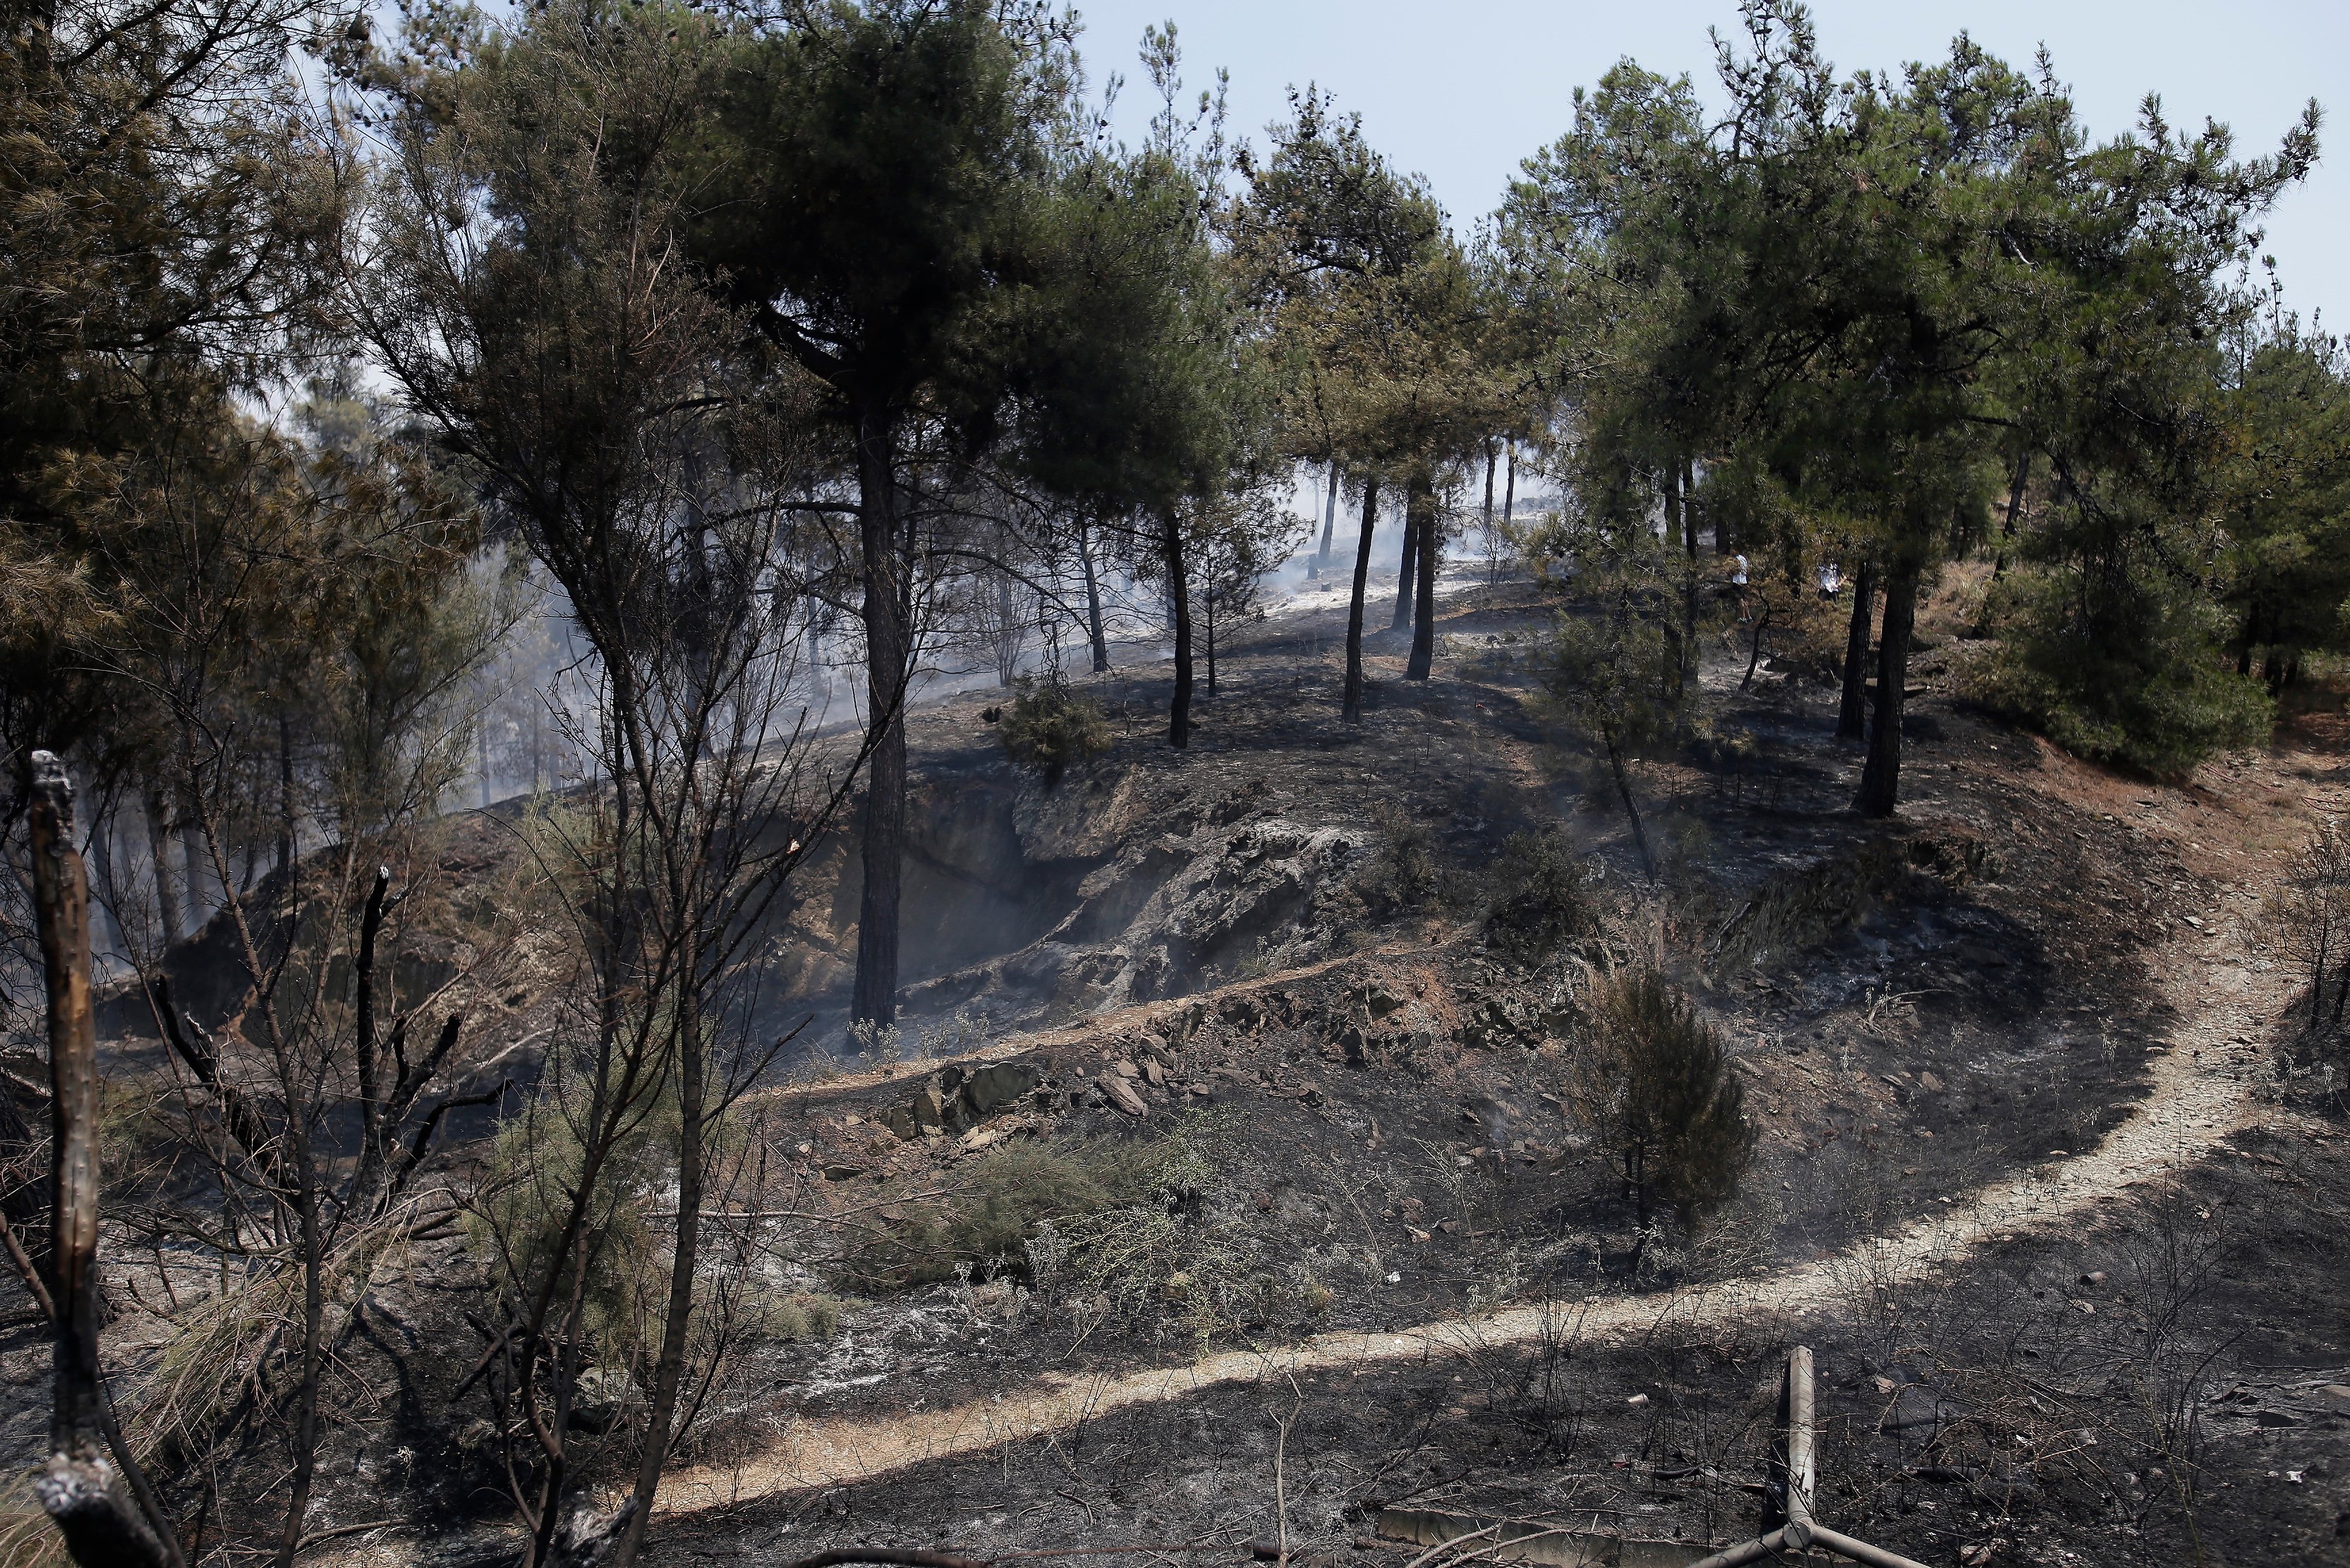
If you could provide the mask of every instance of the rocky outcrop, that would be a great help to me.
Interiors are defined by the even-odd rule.
[[[1347,883],[1374,835],[1367,826],[1320,826],[1294,819],[1262,790],[1234,785],[1212,794],[1168,785],[1134,768],[1109,763],[1073,770],[1049,789],[991,759],[937,769],[918,782],[910,807],[904,897],[902,1006],[911,1021],[963,1012],[989,1031],[1071,1021],[1104,1009],[1191,993],[1235,979],[1258,963],[1297,964],[1323,956],[1323,905]],[[844,991],[852,961],[859,868],[851,835],[837,834],[793,883],[794,904],[776,937],[789,994],[831,998]]]
[[[1050,1086],[1041,1067],[1028,1061],[1008,1061],[972,1067],[959,1064],[945,1064],[919,1082],[907,1103],[889,1108],[877,1119],[905,1140],[931,1135],[958,1136]]]
[[[1000,1021],[1075,1017],[1094,1011],[1187,993],[1235,976],[1246,962],[1279,952],[1289,964],[1318,957],[1317,908],[1347,881],[1369,837],[1363,830],[1305,825],[1270,815],[1227,825],[1203,820],[1187,831],[1161,831],[1130,846],[1079,882],[1074,906],[1052,929],[1023,949],[910,990],[908,1004],[919,1011],[944,1011],[984,996]]]

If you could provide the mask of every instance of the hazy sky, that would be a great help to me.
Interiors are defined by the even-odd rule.
[[[1233,126],[1254,138],[1283,112],[1286,88],[1315,81],[1363,117],[1370,139],[1401,167],[1425,173],[1460,227],[1495,206],[1519,160],[1567,129],[1570,94],[1627,55],[1662,73],[1686,72],[1716,102],[1708,27],[1735,28],[1737,9],[1726,0],[1079,0],[1087,28],[1084,52],[1096,86],[1112,69],[1128,78],[1119,119],[1132,140],[1153,107],[1134,57],[1145,24],[1173,18],[1192,86],[1210,84],[1218,66],[1230,69]],[[2146,92],[2157,91],[2173,125],[2199,128],[2207,117],[2233,127],[2241,151],[2269,151],[2313,96],[2329,111],[2323,163],[2269,219],[2267,251],[2276,256],[2289,304],[2339,331],[2350,323],[2350,0],[1823,0],[1814,6],[1824,50],[1843,72],[1939,56],[1960,29],[2011,61],[2026,65],[2043,43],[2094,133],[2103,138],[2129,126]]]

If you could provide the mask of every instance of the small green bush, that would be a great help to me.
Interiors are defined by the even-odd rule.
[[[1744,1118],[1742,1085],[1731,1067],[1721,1036],[1657,968],[1645,966],[1602,975],[1584,1002],[1589,1037],[1566,1058],[1569,1098],[1583,1118],[1622,1161],[1625,1193],[1635,1201],[1638,1226],[1647,1229],[1652,1194],[1674,1207],[1690,1227],[1734,1197],[1752,1159],[1756,1136]]]
[[[1554,826],[1537,832],[1514,834],[1506,840],[1494,869],[1494,893],[1487,919],[1487,938],[1492,946],[1522,962],[1535,962],[1550,957],[1569,943],[1597,929],[1597,916],[1588,888],[1588,873],[1564,827]]]
[[[837,1334],[842,1312],[842,1303],[831,1296],[810,1293],[795,1293],[773,1306],[767,1326],[773,1337],[788,1342],[823,1343],[830,1340]]]
[[[2072,753],[2155,778],[2179,779],[2213,753],[2264,742],[2274,724],[2274,702],[2255,679],[2235,673],[2222,650],[2229,628],[2219,608],[2157,574],[2145,574],[2094,597],[2102,615],[2085,617],[2074,575],[2059,572],[2012,573],[1991,597],[1990,614],[2002,631],[2002,645],[1973,680],[1972,696],[2029,722]]]
[[[1143,1192],[1133,1152],[1117,1147],[1023,1142],[1003,1147],[974,1163],[949,1196],[906,1210],[903,1219],[871,1228],[856,1239],[841,1269],[842,1282],[857,1290],[885,1291],[940,1282],[954,1276],[956,1265],[993,1265],[1014,1272],[1024,1267],[1024,1244],[1041,1224],[1099,1212],[1132,1200]]]
[[[941,1282],[956,1275],[959,1264],[1027,1277],[1035,1268],[1035,1241],[1048,1229],[1069,1244],[1054,1243],[1060,1262],[1089,1278],[1099,1272],[1098,1251],[1117,1246],[1150,1215],[1173,1224],[1170,1210],[1195,1200],[1213,1174],[1195,1128],[1149,1142],[1012,1143],[971,1164],[947,1195],[904,1210],[899,1219],[879,1222],[855,1237],[838,1271],[842,1284],[852,1289],[879,1293]]]
[[[1003,744],[1015,762],[1039,769],[1048,784],[1056,781],[1066,769],[1110,750],[1114,736],[1100,705],[1055,677],[1041,682],[1024,680],[1000,723]]]

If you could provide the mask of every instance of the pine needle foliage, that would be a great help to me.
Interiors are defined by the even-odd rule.
[[[1056,679],[1024,681],[1001,722],[1002,743],[1015,762],[1038,769],[1049,785],[1067,769],[1109,751],[1114,738],[1103,710],[1093,700]]]
[[[1625,1194],[1635,1203],[1638,1227],[1647,1230],[1653,1199],[1670,1205],[1691,1229],[1735,1195],[1752,1160],[1756,1136],[1743,1115],[1743,1086],[1730,1064],[1720,1033],[1699,1015],[1690,1000],[1653,966],[1611,971],[1596,980],[1586,1002],[1587,1039],[1570,1059],[1567,1087],[1580,1115],[1621,1162]]]

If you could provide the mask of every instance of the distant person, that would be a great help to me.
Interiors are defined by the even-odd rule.
[[[1739,603],[1741,621],[1750,619],[1747,604],[1747,591],[1749,584],[1749,562],[1745,556],[1740,554],[1733,556],[1734,566],[1731,579],[1732,590]]]
[[[1830,561],[1821,564],[1818,574],[1818,582],[1820,593],[1823,599],[1832,600],[1838,597],[1843,583],[1838,563]]]

